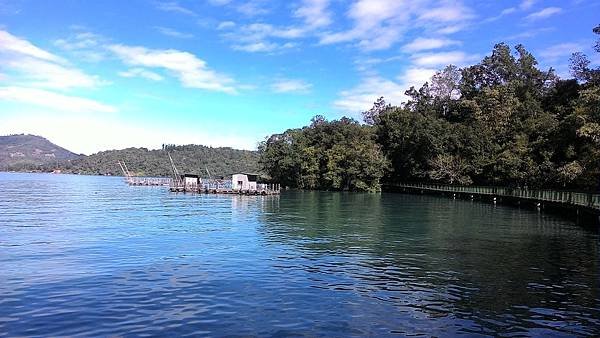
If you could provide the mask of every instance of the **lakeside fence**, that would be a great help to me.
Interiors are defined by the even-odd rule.
[[[463,194],[482,195],[504,197],[542,202],[547,202],[558,203],[588,208],[596,210],[600,210],[600,194],[567,191],[545,190],[541,190],[522,188],[496,187],[486,186],[458,186],[438,184],[412,183],[407,183],[403,184],[397,184],[393,186],[399,188]]]

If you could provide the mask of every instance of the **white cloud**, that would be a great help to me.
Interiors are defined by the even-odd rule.
[[[118,44],[107,47],[113,52],[125,63],[134,66],[138,66],[152,68],[161,68],[170,72],[179,79],[181,83],[184,87],[223,92],[231,94],[237,93],[233,85],[234,81],[227,76],[216,72],[208,68],[206,62],[200,59],[193,54],[186,52],[172,49],[164,50],[160,50],[148,49],[144,47],[137,47]]]
[[[387,102],[401,102],[404,98],[404,92],[406,89],[399,83],[379,77],[370,77],[365,79],[357,86],[351,89],[343,91],[339,94],[340,97],[334,102],[334,106],[345,113],[357,113],[369,109],[378,98],[382,96],[386,99]]]
[[[6,68],[9,71],[18,74],[17,81],[25,83],[29,86],[40,86],[49,88],[64,89],[80,87],[84,87],[88,88],[95,87],[103,83],[98,77],[89,75],[73,66],[69,65],[67,61],[32,44],[29,41],[16,37],[5,31],[0,31],[0,67]]]
[[[186,39],[194,37],[194,35],[192,34],[181,32],[168,27],[156,26],[155,29],[160,33],[166,36],[168,36],[182,39]]]
[[[55,45],[66,50],[77,50],[95,47],[99,46],[99,41],[103,38],[96,34],[89,32],[79,32],[67,39],[59,39],[54,41]]]
[[[270,10],[266,8],[264,4],[265,0],[248,0],[244,2],[235,6],[234,5],[234,9],[241,14],[246,15],[244,16],[251,17],[258,16],[266,14],[270,12]]]
[[[407,44],[403,46],[403,50],[407,52],[415,52],[427,50],[437,49],[449,46],[459,45],[462,43],[459,41],[449,39],[427,38],[418,38]]]
[[[517,11],[517,8],[513,7],[509,7],[511,8],[507,8],[503,10],[502,10],[500,14],[501,16],[511,14]]]
[[[305,26],[311,29],[321,28],[330,25],[332,21],[331,14],[328,10],[329,0],[303,0],[301,5],[294,11],[294,16],[303,19],[305,23]]]
[[[13,53],[18,55],[31,57],[43,60],[54,62],[63,62],[65,61],[61,58],[42,49],[37,47],[26,40],[17,37],[11,34],[6,31],[0,30],[0,52],[9,53]]]
[[[231,21],[224,21],[220,23],[219,24],[217,27],[218,30],[224,30],[233,28],[236,26],[235,22]]]
[[[555,30],[555,28],[546,27],[544,28],[539,28],[527,30],[516,34],[505,37],[504,40],[521,40],[525,39],[532,38],[540,34],[550,32]]]
[[[405,90],[409,89],[412,85],[416,88],[420,88],[424,84],[430,80],[432,76],[436,73],[437,70],[433,68],[409,68],[404,74],[399,77],[405,87]]]
[[[230,0],[209,0],[209,2],[213,5],[218,6],[222,6],[230,3],[232,1]]]
[[[160,2],[156,3],[156,8],[162,11],[169,12],[171,12],[181,14],[192,16],[196,16],[196,13],[191,10],[186,8],[182,6],[178,3],[174,1],[171,1],[167,2]]]
[[[5,61],[7,66],[13,70],[19,72],[24,80],[28,81],[30,85],[57,89],[80,88],[92,88],[104,83],[97,77],[88,75],[81,71],[75,68],[70,68],[57,64],[25,57],[25,58],[10,59]]]
[[[61,112],[94,113],[92,112],[109,113],[116,112],[117,108],[93,100],[79,97],[60,94],[40,89],[29,88],[21,87],[10,86],[6,87],[0,87],[0,99],[10,101],[39,106],[49,108]]]
[[[75,55],[80,60],[88,62],[98,62],[106,59],[106,51],[101,47],[107,43],[107,39],[106,39],[100,35],[85,31],[81,31],[82,28],[76,27],[77,32],[68,38],[55,40],[54,45],[66,51]]]
[[[398,77],[398,81],[394,81],[377,76],[371,76],[362,80],[360,84],[351,89],[340,92],[339,98],[332,104],[338,109],[346,113],[350,113],[355,114],[369,109],[378,98],[383,96],[387,102],[396,105],[406,101],[407,97],[404,93],[412,86],[419,88],[435,74],[436,70],[428,68],[418,68],[410,68],[402,75]]]
[[[274,41],[274,38],[281,39],[296,39],[305,35],[306,31],[295,27],[280,28],[269,24],[258,23],[241,26],[236,32],[229,32],[222,35],[228,39],[234,41],[231,49],[249,52],[268,52],[279,51],[294,47],[298,44],[297,43]]]
[[[279,79],[270,86],[272,90],[277,93],[293,93],[304,94],[309,92],[312,87],[312,85],[308,83],[303,80],[295,79]]]
[[[474,16],[471,11],[471,10],[459,3],[453,3],[451,4],[447,4],[441,7],[431,9],[427,9],[419,18],[419,20],[423,21],[432,22],[457,22],[472,18]]]
[[[469,55],[461,51],[454,51],[450,52],[428,53],[419,54],[412,55],[412,60],[415,65],[429,67],[441,67],[452,64],[455,65],[460,66],[477,59],[477,55]]]
[[[413,1],[375,0],[359,0],[354,2],[347,13],[347,17],[353,22],[353,27],[348,30],[336,32],[325,32],[320,35],[320,44],[331,44],[349,42],[355,42],[360,49],[366,51],[385,50],[400,41],[405,32],[417,28],[440,34],[451,34],[463,29],[474,16],[469,8],[463,5],[461,1],[442,1],[441,4],[430,1]]]
[[[497,20],[507,15],[515,13],[519,11],[526,11],[530,9],[534,5],[537,0],[523,0],[517,7],[513,7],[505,8],[499,15],[492,17],[488,18],[482,22],[492,22]]]
[[[577,52],[583,51],[586,47],[582,44],[576,43],[562,43],[547,48],[539,52],[540,56],[550,61],[555,61],[561,58],[568,58],[572,53]]]
[[[520,3],[519,8],[519,9],[523,10],[527,10],[531,8],[535,3],[538,0],[524,0]]]
[[[270,52],[279,49],[279,44],[275,43],[264,42],[260,41],[262,42],[253,42],[244,44],[240,44],[232,46],[232,49],[241,51],[250,52]]]
[[[154,72],[141,68],[132,68],[127,71],[118,73],[119,76],[130,78],[133,77],[139,77],[154,81],[159,81],[164,80],[162,76]]]
[[[557,7],[548,7],[536,12],[532,13],[527,16],[526,19],[531,21],[548,18],[549,17],[558,14],[562,12],[562,9]]]

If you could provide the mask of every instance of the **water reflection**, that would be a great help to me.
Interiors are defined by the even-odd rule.
[[[264,224],[260,232],[268,241],[279,242],[283,240],[311,260],[304,265],[288,266],[344,283],[325,284],[331,289],[354,291],[379,300],[393,303],[400,313],[409,309],[435,319],[446,318],[470,321],[457,332],[492,334],[537,333],[567,333],[592,334],[599,324],[600,309],[597,235],[582,230],[565,221],[531,211],[476,202],[423,196],[299,192],[287,194],[277,209],[263,214]]]

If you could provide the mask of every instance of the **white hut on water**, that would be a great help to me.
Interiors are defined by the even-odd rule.
[[[202,182],[201,178],[197,175],[189,174],[184,174],[182,177],[185,189],[193,190],[194,189],[198,189]]]
[[[257,182],[259,178],[259,175],[255,174],[244,173],[232,174],[232,190],[253,191],[257,191]]]

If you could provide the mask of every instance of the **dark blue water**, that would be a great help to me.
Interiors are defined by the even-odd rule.
[[[279,196],[228,196],[171,194],[161,188],[126,186],[120,178],[59,175],[0,173],[0,336],[325,336],[329,337],[413,335],[434,336],[579,336],[600,335],[600,257],[598,233],[575,226],[572,222],[533,211],[483,203],[425,196],[299,192],[287,192]]]

